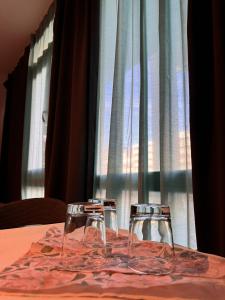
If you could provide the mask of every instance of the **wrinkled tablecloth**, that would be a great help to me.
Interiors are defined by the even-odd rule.
[[[119,235],[119,245],[112,247],[110,255],[107,258],[101,257],[92,249],[85,249],[76,245],[76,253],[74,253],[74,240],[67,247],[67,256],[62,259],[61,252],[63,230],[57,226],[52,226],[39,241],[32,243],[30,249],[25,255],[3,270],[0,274],[0,296],[12,297],[18,294],[27,298],[41,296],[42,300],[46,295],[58,300],[55,296],[63,298],[78,297],[90,299],[93,298],[116,299],[198,299],[225,299],[225,258],[209,255],[181,247],[175,247],[174,269],[170,274],[162,276],[146,275],[139,275],[127,267],[127,237],[125,231],[121,231]],[[76,269],[80,265],[82,270]],[[147,243],[144,247],[148,247]]]

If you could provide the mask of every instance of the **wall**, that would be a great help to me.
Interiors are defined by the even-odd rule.
[[[0,39],[1,43],[0,48],[0,151],[1,153],[3,122],[4,120],[5,100],[5,95],[6,93],[3,84],[9,73],[11,73],[16,66],[19,59],[23,54],[25,48],[29,43],[31,34],[35,32],[47,11],[53,0],[7,0],[3,1],[0,0]]]

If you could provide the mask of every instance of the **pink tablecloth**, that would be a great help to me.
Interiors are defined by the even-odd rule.
[[[114,299],[219,299],[225,299],[225,259],[220,257],[200,253],[178,248],[176,252],[177,263],[173,273],[164,276],[138,275],[126,268],[123,260],[119,262],[119,266],[112,261],[99,268],[96,263],[93,267],[90,259],[90,268],[86,267],[84,271],[75,271],[72,260],[71,264],[67,264],[67,269],[62,270],[61,260],[58,255],[61,244],[62,232],[62,223],[48,226],[39,226],[0,231],[0,269],[3,269],[0,275],[0,299],[27,299],[31,298],[40,299],[63,299],[74,298],[91,299],[95,298]]]

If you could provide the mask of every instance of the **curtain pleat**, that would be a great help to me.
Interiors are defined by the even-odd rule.
[[[54,27],[54,39],[51,80],[50,93],[49,114],[47,134],[46,157],[45,196],[61,199],[66,202],[83,201],[92,196],[93,190],[94,157],[95,147],[94,141],[95,137],[95,125],[97,90],[98,66],[98,47],[99,25],[99,0],[87,1],[89,0],[80,1],[58,0],[56,3],[56,9]]]
[[[115,60],[114,76],[112,92],[112,99],[111,118],[110,125],[109,148],[108,160],[107,181],[107,185],[106,190],[108,198],[114,197],[117,192],[117,185],[114,178],[116,175],[122,172],[122,161],[123,139],[123,131],[116,129],[123,127],[123,123],[124,107],[122,102],[125,80],[125,75],[124,77],[125,70],[126,54],[126,46],[128,35],[129,28],[127,27],[130,7],[130,6],[127,0],[118,3],[118,19],[116,39]],[[120,47],[121,43],[124,44],[124,47]]]
[[[167,188],[166,175],[171,171],[172,165],[172,131],[171,124],[172,126],[171,111],[172,99],[171,88],[172,81],[171,58],[171,42],[170,6],[169,2],[165,0],[159,0],[159,77],[159,94],[160,92],[159,101],[159,109],[160,113],[159,126],[160,130],[159,134],[160,140],[160,181],[161,203],[168,203],[168,195]],[[176,109],[176,106],[173,108]]]
[[[2,149],[1,153],[0,168],[0,202],[9,202],[21,199],[21,172],[22,158],[23,136],[25,106],[26,94],[26,83],[27,77],[29,53],[30,49],[28,46],[25,50],[24,54],[19,61],[14,71],[9,75],[5,85],[7,91],[5,113],[3,128]]]
[[[148,190],[147,185],[148,163],[148,66],[147,51],[148,53],[147,44],[147,34],[146,30],[147,20],[146,1],[140,1],[140,97],[139,114],[140,118],[139,123],[139,157],[138,180],[138,198],[141,203],[148,203]]]

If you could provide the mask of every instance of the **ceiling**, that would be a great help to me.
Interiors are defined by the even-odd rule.
[[[0,74],[5,77],[9,73],[13,70],[23,53],[25,48],[29,43],[31,34],[35,32],[47,11],[49,7],[53,0],[0,0]]]

